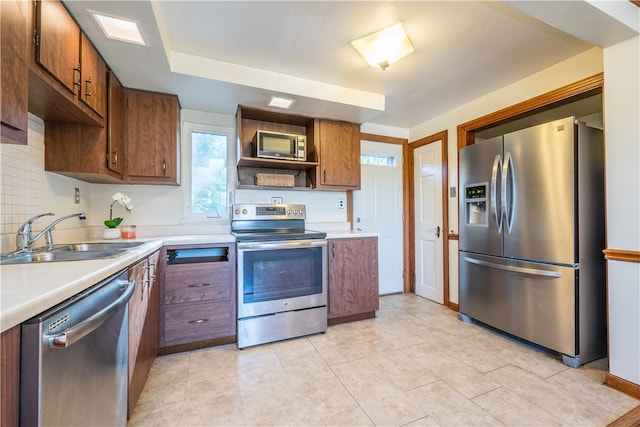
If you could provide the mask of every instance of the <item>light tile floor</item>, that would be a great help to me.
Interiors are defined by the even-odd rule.
[[[372,426],[604,426],[640,404],[637,400],[603,385],[607,367],[605,359],[575,369],[565,366],[555,357],[476,325],[459,322],[456,312],[411,294],[382,296],[377,318],[330,327],[327,333],[239,350],[231,345],[160,357],[156,359],[129,426]]]

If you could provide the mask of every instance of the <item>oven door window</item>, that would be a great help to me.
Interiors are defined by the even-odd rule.
[[[243,303],[253,303],[285,299],[322,293],[322,247],[313,247],[311,248],[279,249],[247,251],[244,253],[243,272]]]

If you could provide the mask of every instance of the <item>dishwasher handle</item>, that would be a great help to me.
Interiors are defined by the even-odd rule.
[[[127,286],[126,290],[113,302],[96,313],[92,315],[80,323],[62,332],[51,335],[45,334],[44,338],[50,349],[66,348],[72,345],[99,327],[105,322],[124,305],[128,302],[135,288],[135,281],[119,280],[121,286]]]

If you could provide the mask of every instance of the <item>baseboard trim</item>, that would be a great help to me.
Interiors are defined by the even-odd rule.
[[[608,425],[607,427],[636,427],[640,426],[640,406],[633,409]]]
[[[328,318],[328,326],[331,326],[339,324],[344,323],[366,319],[375,318],[376,314],[376,311],[371,311],[369,312],[361,313],[352,315],[348,315],[339,317],[332,318]]]
[[[629,395],[630,396],[640,400],[640,385],[616,376],[608,372],[605,379],[605,384],[609,387]]]
[[[236,342],[236,335],[224,337],[182,344],[166,346],[159,349],[158,354],[160,356],[176,353],[189,351],[201,349],[209,347],[224,345],[234,343]]]

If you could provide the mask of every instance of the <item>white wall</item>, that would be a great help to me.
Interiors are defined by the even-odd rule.
[[[640,64],[640,35],[604,49],[605,90],[604,95],[607,218],[607,248],[617,250],[640,251]],[[611,374],[640,385],[640,263],[608,261],[609,361]]]
[[[600,48],[595,47],[589,50],[494,92],[463,105],[447,113],[424,122],[410,129],[409,141],[413,142],[444,130],[448,130],[448,187],[458,187],[458,179],[457,126],[461,124],[561,87],[603,71],[602,52]],[[454,234],[458,233],[458,197],[449,197],[449,231]],[[449,290],[450,298],[453,303],[458,303],[458,296],[457,263],[450,262],[450,277]],[[458,248],[458,240],[451,240],[448,250],[452,254],[457,254]]]
[[[0,180],[1,209],[0,252],[7,252],[15,249],[15,235],[19,226],[33,216],[47,212],[53,212],[58,217],[74,213],[89,212],[88,196],[90,192],[90,185],[86,183],[44,171],[44,123],[37,117],[29,115],[28,145],[20,145],[0,144],[0,157],[1,161]],[[88,221],[70,219],[59,224],[54,232],[54,237],[64,232],[76,239],[84,239]],[[33,223],[33,231],[39,231],[55,218],[47,216]],[[74,188],[79,188],[83,197],[80,204],[74,204]]]

